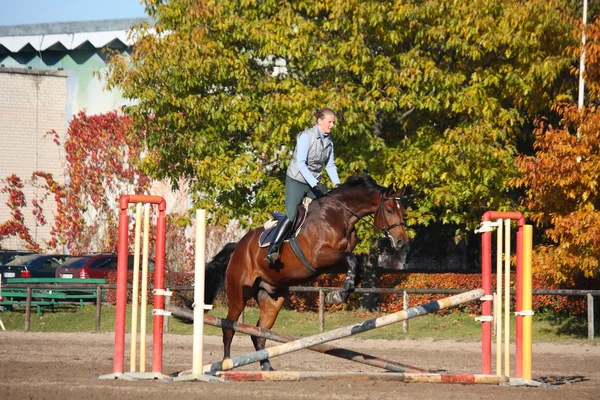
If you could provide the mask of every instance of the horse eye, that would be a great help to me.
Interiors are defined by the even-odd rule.
[[[388,214],[392,214],[392,210],[390,209],[386,209],[386,211]]]

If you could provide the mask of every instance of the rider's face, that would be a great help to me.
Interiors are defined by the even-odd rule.
[[[335,122],[335,116],[330,114],[326,114],[323,118],[319,118],[317,122],[318,127],[319,127],[324,133],[329,134],[334,126]]]

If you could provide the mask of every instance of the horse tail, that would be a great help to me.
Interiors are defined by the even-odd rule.
[[[225,275],[229,261],[238,243],[236,242],[232,242],[226,244],[205,267],[205,298],[204,300],[205,304],[212,304],[214,300],[222,289],[224,289],[225,283]]]

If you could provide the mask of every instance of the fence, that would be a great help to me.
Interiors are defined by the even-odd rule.
[[[540,295],[567,296],[585,296],[587,299],[587,317],[588,339],[593,341],[595,337],[594,322],[594,296],[600,296],[600,290],[578,290],[556,289],[554,290],[533,290],[533,296]],[[445,289],[425,288],[421,289],[399,288],[357,288],[355,293],[362,294],[403,294],[404,308],[408,308],[409,298],[409,294],[456,294],[465,292],[469,289]],[[37,284],[2,284],[2,290],[11,289],[26,289],[28,294],[25,302],[26,308],[26,314],[25,331],[29,331],[30,323],[30,313],[33,302],[30,293],[34,290],[40,289],[53,290],[57,290],[57,285]],[[328,287],[306,287],[296,286],[290,288],[290,292],[319,293],[319,325],[320,331],[324,331],[325,321],[325,312],[324,301],[325,293],[333,291],[340,290],[340,288]],[[94,286],[97,293],[96,300],[96,324],[95,329],[100,331],[101,318],[102,296],[102,290],[116,289],[116,285],[112,284],[102,284]],[[60,284],[60,289],[89,289],[91,284]],[[167,289],[174,291],[193,291],[193,286],[175,286]],[[168,319],[165,317],[165,327],[168,323]]]
[[[38,315],[40,315],[42,306],[51,306],[74,303],[82,305],[85,300],[95,300],[96,306],[96,330],[100,330],[101,316],[101,310],[103,289],[113,289],[114,285],[99,284],[98,281],[104,282],[104,279],[100,280],[88,279],[89,283],[15,283],[3,284],[0,296],[4,299],[0,302],[0,306],[25,306],[25,332],[30,331],[31,312],[32,306],[36,306]],[[18,296],[22,300],[15,301]],[[70,291],[77,292],[73,294],[69,294]]]
[[[593,341],[595,336],[594,327],[594,296],[600,296],[600,290],[582,290],[557,289],[553,290],[533,290],[531,295],[580,296],[586,296],[587,300],[587,317],[588,339]],[[465,292],[469,289],[443,289],[425,288],[421,289],[383,288],[357,288],[354,293],[363,294],[403,294],[403,306],[405,310],[409,305],[409,294],[456,294]],[[325,293],[327,292],[340,290],[340,288],[326,287],[304,287],[296,286],[290,288],[290,292],[298,292],[319,293],[319,328],[323,332],[325,322],[324,301]],[[407,321],[404,322],[405,332],[407,329]],[[515,294],[514,289],[510,294]]]

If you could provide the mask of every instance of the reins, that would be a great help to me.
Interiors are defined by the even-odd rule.
[[[371,225],[378,231],[384,234],[392,241],[391,233],[390,235],[389,231],[398,226],[406,226],[404,221],[400,222],[390,225],[387,224],[387,221],[383,212],[383,205],[386,200],[390,200],[401,201],[402,197],[383,197],[382,195],[380,203],[372,217],[373,217],[373,222],[366,220],[364,220]],[[329,192],[324,195],[328,196],[340,204],[343,208],[354,216],[359,220],[363,219],[357,213],[352,210],[339,200],[332,196]],[[380,209],[382,216],[382,221],[387,227],[383,229],[378,228],[374,223],[377,213]]]

